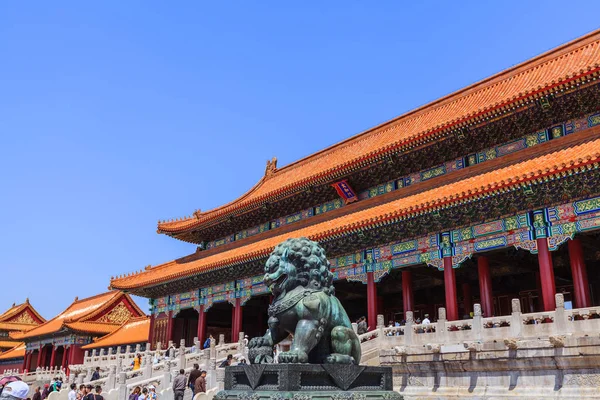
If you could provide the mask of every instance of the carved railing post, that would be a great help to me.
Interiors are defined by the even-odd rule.
[[[112,389],[116,388],[116,376],[117,366],[113,364],[114,365],[110,365],[108,377],[106,383],[106,390],[107,392]]]
[[[352,324],[352,328],[355,333],[357,334],[358,332],[358,324],[354,322]]]
[[[82,384],[87,381],[86,373],[82,371],[77,376],[77,382],[78,386]]]
[[[180,345],[178,351],[179,364],[179,368],[184,369],[186,368],[186,364],[185,351],[186,350],[185,343],[185,339],[180,340]]]
[[[216,374],[217,388],[219,391],[224,389],[225,372],[225,368],[219,368],[216,370]]]
[[[517,299],[512,299],[511,303],[512,313],[511,312],[510,328],[511,336],[519,339],[522,335],[523,323],[521,319],[521,307],[519,299],[515,298]]]
[[[437,342],[440,343],[445,343],[447,335],[446,334],[446,310],[443,306],[438,309],[438,320],[436,326],[436,331],[435,333]]]
[[[214,340],[211,340],[210,343],[210,359],[216,359],[216,354],[217,356],[216,349],[216,344]]]
[[[144,358],[143,376],[145,380],[152,377],[153,365],[151,357],[148,353]]]
[[[472,329],[474,340],[478,341],[482,339],[483,329],[482,313],[481,304],[476,303],[473,307],[474,312],[473,315]]]
[[[92,377],[92,368],[90,365],[87,369],[85,376],[87,377],[86,382],[90,382]]]
[[[195,336],[193,341],[194,343],[195,353],[199,354],[200,352],[201,354],[201,343],[200,343],[198,338],[196,337]]]
[[[385,320],[383,315],[379,314],[377,316],[376,322],[376,326],[377,328],[381,328],[385,327]]]
[[[118,394],[118,400],[122,400],[127,399],[129,394],[127,389],[126,378],[126,372],[120,372],[119,371],[117,380]]]
[[[164,390],[170,386],[172,381],[172,375],[169,367],[167,366],[166,365],[164,372],[163,377],[161,381],[161,390]]]
[[[561,335],[567,333],[567,322],[565,310],[564,305],[564,295],[558,292],[555,296],[556,309],[554,319],[554,328],[556,334]]]
[[[413,311],[407,311],[405,317],[404,338],[406,346],[407,345],[411,345],[413,342],[413,337],[414,333],[413,329],[414,321],[414,316]]]
[[[223,334],[219,334],[219,340],[217,345],[220,346],[224,345],[225,343],[225,335]]]

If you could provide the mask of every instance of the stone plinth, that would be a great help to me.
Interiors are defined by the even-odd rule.
[[[257,400],[264,399],[274,400],[283,399],[309,400],[313,399],[358,400],[376,399],[397,400],[403,398],[393,390],[392,371],[391,367],[372,367],[352,365],[314,364],[260,364],[258,365],[235,366],[226,368],[225,375],[225,390],[220,392],[215,396],[215,400],[237,399]]]

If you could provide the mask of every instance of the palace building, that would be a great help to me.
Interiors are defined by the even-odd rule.
[[[366,314],[370,328],[375,328],[377,314],[383,314],[387,321],[402,321],[409,310],[418,318],[436,318],[437,307],[445,306],[448,320],[462,319],[473,311],[473,303],[481,303],[485,317],[511,314],[511,299],[519,297],[524,312],[555,310],[555,293],[563,293],[567,306],[582,308],[600,304],[600,282],[600,174],[600,31],[596,31],[282,168],[275,159],[267,162],[264,176],[244,196],[211,211],[195,211],[191,216],[158,223],[158,233],[195,245],[196,251],[181,258],[111,280],[111,288],[151,299],[150,343],[186,340],[188,347],[196,336],[202,343],[208,334],[224,333],[229,341],[236,341],[240,331],[252,336],[264,333],[270,295],[262,280],[266,258],[277,244],[291,237],[307,237],[324,245],[334,271],[336,293],[353,320]],[[37,339],[27,350],[40,349],[44,342]],[[43,325],[35,330],[46,334]]]
[[[55,317],[25,332],[11,333],[11,338],[24,342],[25,347],[18,350],[22,357],[20,366],[22,370],[30,371],[39,368],[66,368],[70,365],[83,363],[84,353],[83,346],[92,343],[94,339],[111,333],[119,329],[129,320],[145,316],[129,295],[119,291],[112,291],[83,299],[76,298],[67,309]]]
[[[45,322],[45,321],[27,300],[24,303],[17,305],[13,303],[12,307],[0,315],[0,374],[7,370],[13,370],[21,368],[25,351],[25,347],[23,342],[13,339],[10,334],[16,334],[28,331]]]

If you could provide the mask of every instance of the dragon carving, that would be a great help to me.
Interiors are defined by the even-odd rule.
[[[290,350],[279,354],[278,363],[314,363],[359,364],[361,355],[360,342],[343,307],[334,294],[333,277],[324,249],[317,243],[306,238],[287,239],[276,247],[266,262],[264,281],[274,296],[273,302],[269,307],[268,331],[264,336],[251,339],[249,343],[249,358],[251,363],[265,363],[272,362],[273,346],[285,339],[292,333],[293,339]]]

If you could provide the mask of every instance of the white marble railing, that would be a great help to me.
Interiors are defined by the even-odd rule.
[[[479,304],[475,304],[475,310],[473,319],[453,321],[447,321],[445,308],[439,308],[439,321],[429,324],[414,324],[411,311],[407,313],[407,324],[399,327],[386,327],[380,326],[375,330],[359,336],[362,344],[363,353],[371,348],[388,349],[398,346],[422,346],[434,348],[441,346],[461,345],[468,346],[470,342],[501,341],[511,338],[523,338],[558,337],[564,335],[577,335],[581,336],[595,334],[600,331],[600,307],[570,310],[564,310],[564,299],[562,294],[556,294],[556,301],[557,306],[555,310],[535,313],[521,313],[521,307],[518,299],[512,299],[512,313],[508,316],[492,317],[484,318],[481,314],[481,308]]]

